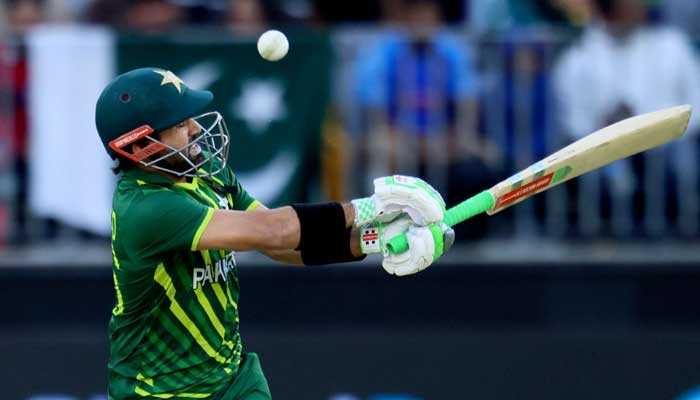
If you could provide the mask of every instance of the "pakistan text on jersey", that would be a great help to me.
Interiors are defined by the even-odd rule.
[[[220,260],[216,261],[214,265],[208,265],[204,268],[193,268],[193,289],[196,290],[201,286],[213,283],[218,283],[220,278],[226,281],[228,277],[229,272],[232,272],[236,265],[235,256],[235,252],[230,252],[226,257]]]

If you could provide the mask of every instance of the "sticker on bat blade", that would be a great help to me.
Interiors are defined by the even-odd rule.
[[[505,207],[519,200],[529,196],[550,185],[554,173],[550,173],[539,178],[529,183],[507,193],[497,199],[494,209]]]
[[[540,161],[531,166],[530,168],[534,173],[534,178],[536,179],[542,177],[545,173],[546,166],[545,166],[544,162]]]
[[[572,170],[573,169],[569,166],[565,166],[555,171],[554,176],[552,180],[552,184],[555,184],[563,180]]]
[[[511,183],[511,190],[514,190],[522,185],[523,181],[523,176],[519,173],[517,173],[509,178],[508,178]]]

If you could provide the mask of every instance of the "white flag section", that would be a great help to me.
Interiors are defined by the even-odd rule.
[[[115,48],[115,38],[109,30],[97,27],[67,26],[44,26],[32,32],[28,38],[29,81],[28,98],[30,150],[29,155],[30,169],[29,198],[30,206],[36,215],[54,218],[70,226],[87,230],[99,234],[108,235],[110,231],[111,198],[116,179],[110,169],[111,161],[100,142],[94,122],[95,104],[102,89],[114,76],[116,71]]]

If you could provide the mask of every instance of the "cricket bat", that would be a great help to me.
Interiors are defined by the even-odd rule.
[[[628,118],[603,128],[565,147],[490,188],[462,202],[446,211],[444,222],[450,227],[460,223],[474,216],[485,212],[489,215],[495,214],[536,194],[593,170],[616,161],[664,144],[681,136],[687,130],[692,108],[688,105],[682,105]],[[387,244],[388,251],[393,254],[402,253],[408,249],[405,233],[391,239]]]

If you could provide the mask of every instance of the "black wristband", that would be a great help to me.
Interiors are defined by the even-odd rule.
[[[350,242],[351,228],[346,228],[345,214],[342,205],[337,202],[325,202],[327,203],[297,204],[292,205],[299,219],[301,228],[300,241],[297,250],[301,251],[302,262],[306,265],[318,265],[362,260],[366,256],[355,257],[350,250]]]

